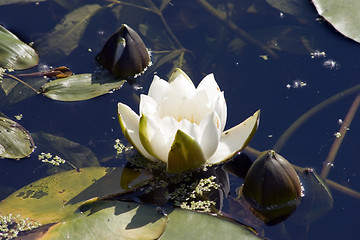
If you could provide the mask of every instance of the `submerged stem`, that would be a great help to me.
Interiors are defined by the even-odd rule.
[[[339,137],[336,137],[331,148],[327,157],[324,163],[323,162],[323,167],[320,175],[323,179],[327,178],[334,161],[336,155],[348,129],[356,112],[360,105],[360,94],[358,94],[354,100],[339,130]]]
[[[295,131],[311,117],[318,112],[324,108],[341,99],[356,92],[360,92],[360,84],[345,90],[325,100],[319,104],[315,106],[307,112],[304,114],[293,123],[290,126],[280,137],[277,141],[273,147],[273,148],[276,152],[280,152],[280,151],[285,143]]]
[[[153,3],[153,1],[146,0],[146,2],[150,8],[151,9],[152,9],[154,13],[158,15],[163,23],[166,29],[172,38],[175,43],[179,48],[183,48],[183,47],[181,43],[177,38],[169,26],[163,15],[161,10]]]
[[[325,182],[328,186],[341,192],[355,198],[360,199],[360,192],[358,192],[342,185],[331,180],[327,179],[326,178]]]
[[[28,87],[36,93],[39,94],[39,92],[31,86],[20,79],[16,77],[13,75],[6,73],[2,73],[5,75],[11,78],[12,78],[17,81],[23,84]]]

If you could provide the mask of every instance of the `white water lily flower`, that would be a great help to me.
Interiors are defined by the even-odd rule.
[[[246,147],[256,130],[259,122],[259,111],[240,124],[224,132],[227,115],[227,108],[223,92],[219,88],[212,74],[207,75],[196,88],[188,76],[181,69],[176,69],[168,82],[155,75],[147,96],[143,94],[140,97],[139,116],[126,105],[118,102],[118,111],[121,128],[128,141],[145,157],[153,161],[161,160],[167,164],[167,172],[176,173],[200,167],[205,164],[209,165],[223,162],[239,151]]]

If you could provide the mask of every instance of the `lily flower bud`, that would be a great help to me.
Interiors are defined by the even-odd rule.
[[[253,213],[268,225],[274,225],[284,220],[293,213],[300,202],[302,189],[299,178],[295,170],[287,160],[272,150],[269,150],[262,153],[254,162],[246,175],[242,189],[242,195],[248,202],[251,206]]]
[[[125,78],[129,77],[131,78],[136,77],[144,72],[151,64],[151,60],[149,52],[139,35],[131,28],[127,24],[122,24],[122,26],[114,33],[112,35],[105,44],[101,52],[97,55],[96,59],[102,66],[108,70],[117,77],[121,78]]]

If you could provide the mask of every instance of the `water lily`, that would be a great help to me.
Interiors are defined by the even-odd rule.
[[[147,95],[140,95],[139,116],[130,107],[122,103],[118,103],[118,111],[121,128],[128,141],[146,158],[153,161],[165,161],[168,173],[177,173],[206,165],[219,164],[228,159],[247,145],[257,129],[259,118],[259,111],[238,125],[224,132],[227,115],[227,108],[224,96],[212,74],[207,75],[196,88],[190,78],[181,69],[176,69],[168,81],[163,80],[155,75]]]

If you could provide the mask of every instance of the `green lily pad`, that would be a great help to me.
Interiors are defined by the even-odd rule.
[[[69,238],[74,240],[81,239],[123,239],[127,240],[138,239],[144,240],[151,239],[169,240],[178,239],[196,239],[200,240],[217,239],[225,240],[230,239],[242,239],[246,240],[261,239],[247,228],[239,224],[226,219],[191,211],[179,209],[174,209],[168,213],[163,212],[163,210],[153,205],[141,204],[128,202],[112,201],[94,201],[81,206],[78,210],[68,217],[60,222],[50,226],[46,226],[30,233],[27,237],[38,237],[35,239],[62,239]]]
[[[107,76],[102,78],[92,74],[78,74],[70,77],[62,78],[46,83],[40,88],[40,92],[45,96],[49,98],[54,100],[65,101],[79,101],[91,99],[105,94],[117,89],[121,88],[125,81],[126,80],[114,80],[111,76]]]
[[[35,147],[32,139],[27,130],[19,124],[9,119],[0,116],[0,158],[4,158],[19,159],[29,156],[33,151]]]
[[[25,3],[38,2],[42,2],[47,0],[3,0],[0,2],[0,6],[14,4]]]
[[[360,18],[359,12],[360,6],[360,1],[356,0],[341,1],[337,0],[314,0],[312,1],[315,6],[318,13],[323,17],[338,31],[347,37],[352,39],[357,42],[360,42],[359,26]]]
[[[19,190],[0,202],[0,215],[4,216],[9,214],[20,215],[23,219],[27,218],[43,225],[60,221],[75,211],[80,206],[83,201],[96,197],[103,197],[123,191],[120,186],[120,179],[123,169],[119,168],[92,167],[68,171],[46,177],[28,185]],[[142,185],[145,178],[139,178],[132,181]]]
[[[2,26],[0,24],[0,67],[8,69],[20,70],[30,68],[37,65],[39,60],[39,57],[35,50],[25,43],[20,40],[19,38]]]
[[[186,239],[191,239],[204,240],[213,239],[224,240],[237,239],[246,240],[261,239],[246,227],[232,221],[229,221],[228,219],[216,217],[208,214],[201,213],[185,210],[180,209],[176,209],[168,215],[168,222],[166,230],[159,240]]]
[[[233,239],[237,238],[246,239],[259,239],[254,233],[244,226],[228,219],[181,209],[164,209],[154,205],[108,200],[113,193],[121,193],[119,177],[127,173],[121,168],[110,168],[94,167],[69,171],[53,175],[35,182],[19,190],[0,202],[0,215],[6,216],[10,214],[44,226],[22,234],[25,239],[62,239],[66,238],[75,239],[187,239]],[[146,176],[133,180],[133,186],[143,185],[150,179]],[[207,231],[197,231],[202,228]]]
[[[158,239],[166,228],[167,218],[158,211],[155,206],[147,205],[142,205],[135,203],[130,203],[114,201],[97,201],[81,207],[79,211],[74,212],[72,215],[58,223],[55,224],[45,230],[39,229],[42,233],[41,237],[37,232],[29,234],[29,237],[37,236],[37,239],[70,239],[74,240],[81,239],[115,239],[134,240],[138,239],[145,240]],[[82,210],[86,207],[85,211]]]

